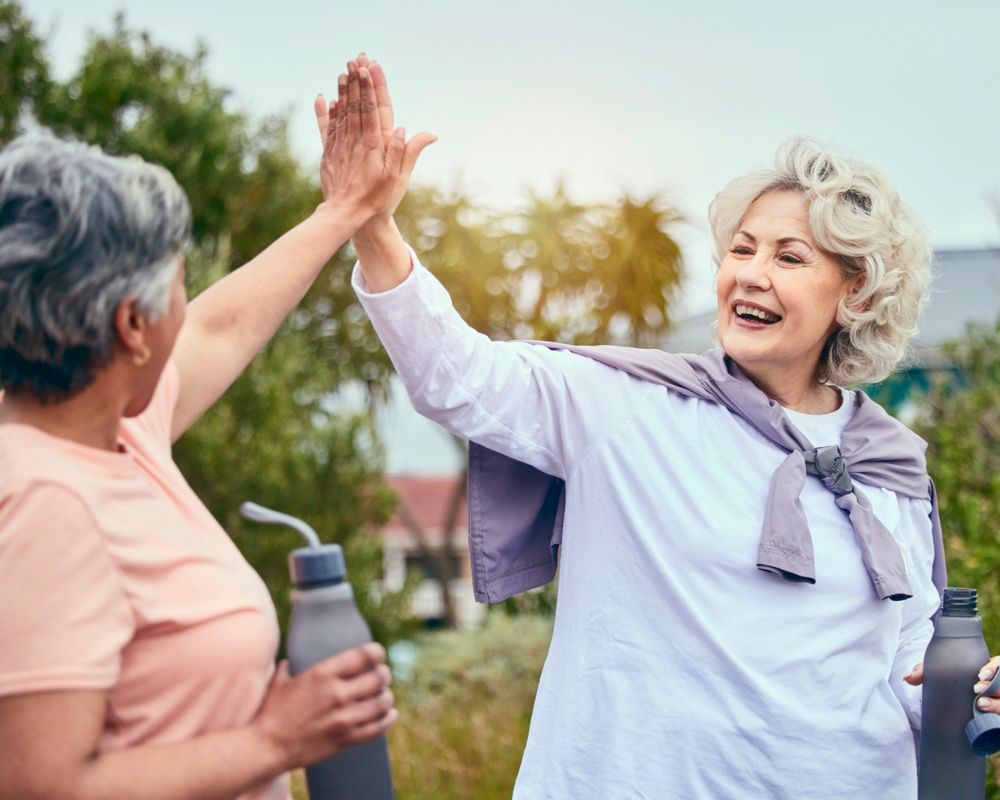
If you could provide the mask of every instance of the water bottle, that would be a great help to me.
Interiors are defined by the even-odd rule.
[[[966,729],[973,717],[975,697],[973,686],[978,680],[978,671],[989,661],[989,652],[983,637],[981,617],[977,616],[977,592],[974,588],[944,588],[943,604],[924,658],[918,792],[918,800],[984,800],[986,760],[973,751]]]
[[[291,594],[292,610],[286,643],[290,674],[294,676],[320,661],[344,651],[372,641],[370,629],[355,605],[352,587],[346,580],[346,572],[342,549],[336,544],[322,544],[314,530],[301,520],[251,503],[243,503],[239,510],[244,517],[260,522],[289,525],[303,535],[309,546],[294,550],[289,556],[289,568],[294,588]],[[393,800],[394,796],[386,738],[382,736],[369,742],[352,747],[329,759],[305,768],[310,800]]]

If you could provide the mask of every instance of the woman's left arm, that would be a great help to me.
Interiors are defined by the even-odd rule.
[[[248,263],[210,286],[189,304],[185,320],[172,353],[180,374],[180,391],[172,419],[171,437],[174,442],[222,395],[269,340],[283,320],[301,300],[325,265],[365,219],[358,210],[346,204],[337,206],[324,202],[305,220],[286,233]]]
[[[922,660],[933,631],[932,619],[940,603],[939,593],[933,582],[934,548],[930,519],[930,501],[898,497],[900,516],[895,533],[898,541],[907,554],[907,567],[913,596],[900,604],[902,615],[898,644],[890,675],[890,685],[906,712],[912,728],[917,732],[920,728],[921,693],[913,679],[913,666]]]

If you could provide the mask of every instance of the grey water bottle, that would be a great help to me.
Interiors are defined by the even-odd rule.
[[[989,661],[989,652],[983,637],[982,620],[977,614],[977,590],[968,588],[945,588],[942,607],[924,658],[918,790],[918,800],[983,800],[985,793],[985,758],[974,753],[966,734],[966,728],[973,716],[974,693],[973,686],[978,680],[978,671]]]
[[[289,568],[294,588],[291,594],[292,612],[285,645],[291,674],[297,675],[318,662],[344,651],[372,641],[370,629],[355,605],[352,587],[346,580],[345,564],[341,547],[335,544],[322,544],[313,529],[301,520],[251,503],[243,503],[239,509],[242,515],[255,521],[288,525],[301,533],[309,544],[289,554]],[[393,800],[394,796],[386,737],[382,737],[351,748],[329,759],[305,768],[310,800]]]

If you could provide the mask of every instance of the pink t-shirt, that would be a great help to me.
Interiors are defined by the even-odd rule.
[[[118,453],[83,446],[17,423],[0,426],[0,696],[55,690],[105,690],[110,698],[99,750],[176,742],[249,723],[260,706],[273,673],[279,634],[274,608],[264,584],[186,482],[171,458],[170,423],[178,392],[178,373],[172,361],[166,368],[149,408],[138,417],[121,422]],[[285,777],[242,796],[241,800],[284,800],[289,796]]]

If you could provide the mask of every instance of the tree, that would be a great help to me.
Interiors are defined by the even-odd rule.
[[[0,144],[7,142],[22,130],[24,118],[33,114],[36,107],[47,99],[52,87],[44,51],[44,43],[36,33],[30,20],[25,17],[19,3],[0,1]]]

